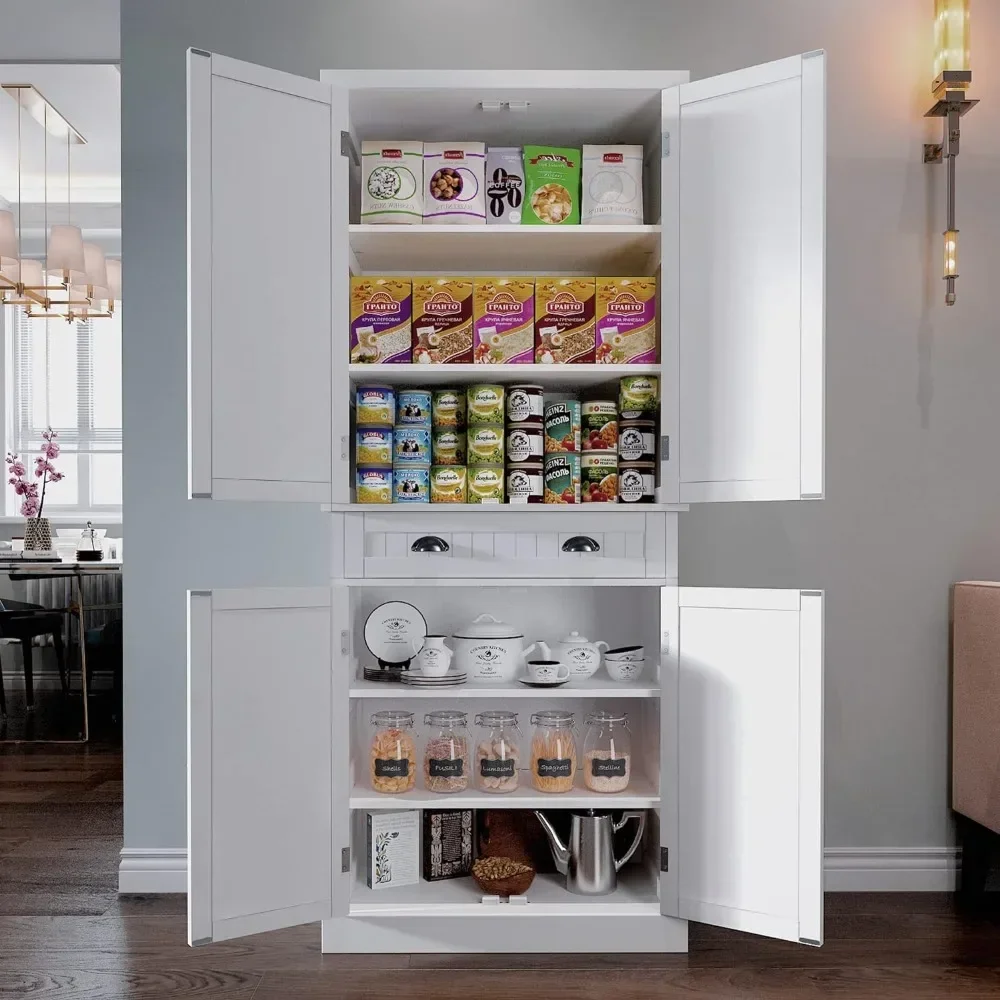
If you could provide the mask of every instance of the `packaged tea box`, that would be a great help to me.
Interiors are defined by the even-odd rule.
[[[620,364],[656,363],[658,358],[656,320],[656,277],[620,278],[599,278],[597,280],[596,307],[596,359],[597,363]]]
[[[473,363],[473,282],[469,278],[437,278],[416,278],[413,282],[413,363]]]
[[[370,224],[421,224],[423,215],[422,187],[424,143],[417,141],[363,141],[361,150],[362,192],[360,222]]]
[[[366,818],[366,885],[372,889],[378,889],[416,884],[419,880],[420,854],[420,810],[402,810],[398,811],[368,811]]]
[[[524,195],[524,181],[522,152],[520,147],[491,147],[487,151],[486,175],[487,223],[498,224],[519,224],[521,220],[521,208]]]
[[[595,304],[596,282],[591,278],[543,278],[535,278],[535,362],[544,364],[561,363],[593,363],[595,359]]]
[[[485,164],[486,144],[479,142],[452,143],[425,143],[423,156],[424,218],[428,223],[483,224],[486,220]]]
[[[582,200],[581,223],[587,225],[641,225],[643,220],[642,180],[643,168],[643,147],[639,145],[618,145],[612,146],[584,145],[582,149]]]
[[[478,278],[474,280],[474,359],[476,364],[532,364],[534,357],[534,282],[532,278],[498,277],[494,278]]]
[[[412,354],[411,341],[411,283],[409,279],[390,277],[352,276],[350,280],[350,363],[410,363]]]
[[[577,148],[538,146],[524,146],[525,197],[522,209],[521,223],[531,225],[580,224],[580,210],[581,150]]]

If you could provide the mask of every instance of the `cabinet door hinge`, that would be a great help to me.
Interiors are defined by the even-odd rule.
[[[661,846],[660,853],[660,871],[665,873],[669,871],[668,857],[669,849]]]
[[[352,138],[348,131],[342,130],[340,134],[341,138],[340,145],[340,151],[342,156],[349,157],[355,165],[360,166],[360,158]]]
[[[665,630],[661,635],[661,654],[665,656],[670,655],[670,632]]]
[[[341,460],[346,461],[348,458],[348,439],[347,435],[342,435],[340,440],[341,448],[341,452],[340,456]]]
[[[350,848],[349,847],[343,847],[341,853],[341,869],[342,873],[346,873],[350,872],[351,865],[350,864]]]
[[[349,632],[346,630],[342,630],[340,634],[341,644],[341,654],[347,656],[350,652],[350,641]]]
[[[670,440],[669,435],[662,435],[660,438],[660,449],[661,461],[669,461],[669,444]]]
[[[670,153],[670,132],[664,132],[661,136],[661,159],[665,159],[669,157]]]

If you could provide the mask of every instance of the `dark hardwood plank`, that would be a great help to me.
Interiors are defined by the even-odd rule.
[[[160,998],[189,997],[199,1000],[251,1000],[261,981],[259,976],[227,972],[195,971],[132,972],[119,974],[103,972],[75,971],[56,973],[31,971],[5,973],[0,983],[0,998],[38,996],[51,997],[57,1000],[156,1000]]]

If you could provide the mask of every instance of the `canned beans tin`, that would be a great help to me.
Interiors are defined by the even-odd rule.
[[[467,393],[467,419],[469,426],[494,425],[503,425],[505,415],[505,391],[503,385],[483,384],[469,386]]]
[[[429,495],[430,471],[428,466],[396,466],[393,470],[393,503],[429,503]]]
[[[378,468],[368,468],[358,467],[356,475],[356,503],[387,504],[392,503],[393,477],[392,469]]]
[[[371,427],[379,426],[392,427],[395,422],[395,394],[393,388],[387,385],[359,385],[356,390],[356,422],[358,426]]]
[[[430,427],[432,402],[430,391],[409,389],[397,391],[397,424],[412,426]]]
[[[454,503],[465,504],[467,499],[467,468],[463,466],[446,465],[432,467],[430,483],[430,503]]]
[[[411,426],[407,425],[397,425],[393,437],[394,464],[418,464],[429,465],[431,458],[431,432],[429,428]]]
[[[543,503],[544,487],[543,464],[539,462],[508,465],[506,474],[507,494],[507,500],[508,504]]]
[[[545,407],[544,420],[545,441],[544,446],[545,454],[566,452],[579,453],[581,449],[581,406],[578,400],[552,403]]]
[[[654,462],[656,457],[656,424],[655,420],[636,419],[621,421],[619,429],[618,452],[619,457],[622,462]]]
[[[506,453],[507,461],[512,464],[520,464],[532,462],[541,462],[544,454],[544,432],[540,425],[520,425],[508,426],[506,441]]]
[[[581,481],[580,455],[568,454],[550,454],[545,456],[544,465],[544,504],[580,504]]]
[[[432,456],[434,465],[442,466],[446,465],[461,466],[466,464],[466,432],[448,427],[443,428],[434,428],[432,432]]]
[[[581,499],[583,503],[616,503],[618,499],[618,457],[614,451],[594,451],[584,453],[581,457]]]
[[[612,450],[616,449],[618,434],[617,405],[613,400],[588,401],[582,404],[582,448],[584,452]]]
[[[485,466],[502,465],[504,461],[504,433],[503,424],[498,425],[486,425],[470,427],[467,433],[467,449],[468,465],[473,466]]]
[[[619,481],[618,488],[620,503],[655,503],[655,463],[622,463],[619,468]]]
[[[468,469],[468,504],[502,504],[504,500],[504,490],[505,486],[503,466],[484,466]]]
[[[630,375],[621,377],[619,384],[619,410],[622,418],[643,418],[654,414],[658,408],[659,390],[659,377],[650,375]]]
[[[393,456],[393,431],[389,428],[375,427],[377,428],[357,428],[356,433],[356,462],[359,467],[391,467]]]
[[[508,422],[515,424],[531,424],[541,427],[544,422],[543,391],[542,386],[529,384],[512,385],[508,391],[506,409]]]
[[[464,429],[466,425],[466,393],[464,389],[446,388],[433,391],[432,399],[432,425],[436,428],[452,428],[460,430]]]

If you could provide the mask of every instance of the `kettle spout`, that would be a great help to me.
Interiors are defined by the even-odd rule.
[[[545,660],[554,660],[557,658],[552,655],[550,648],[544,641],[539,640],[537,644],[541,658]]]
[[[562,842],[551,824],[541,811],[536,810],[535,814],[548,838],[556,867],[559,873],[564,875],[568,873],[568,869],[570,853],[568,849]]]

